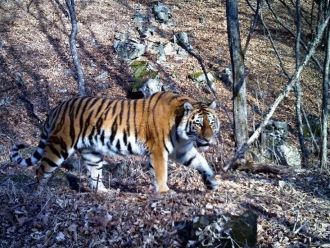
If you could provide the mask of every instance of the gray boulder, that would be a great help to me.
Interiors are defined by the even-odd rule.
[[[145,45],[142,44],[138,41],[134,39],[126,39],[124,40],[115,40],[114,44],[114,48],[116,52],[121,58],[129,60],[133,60],[140,57],[141,56],[145,53]]]
[[[156,2],[153,6],[153,10],[152,8],[156,21],[157,20],[161,23],[163,23],[167,24],[172,17],[171,11],[168,6],[160,2]]]
[[[142,86],[142,87],[138,90],[142,92],[145,98],[146,98],[157,92],[162,91],[163,84],[162,84],[158,78],[154,78],[156,79],[148,79]]]

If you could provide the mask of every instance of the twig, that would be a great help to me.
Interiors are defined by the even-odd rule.
[[[81,67],[76,45],[76,38],[78,30],[77,20],[76,18],[75,9],[75,5],[74,0],[66,0],[67,8],[68,8],[70,17],[71,23],[72,28],[70,36],[70,48],[72,57],[75,67],[77,75],[77,79],[79,88],[79,95],[82,96],[86,95],[85,83],[83,71]]]
[[[270,41],[277,58],[280,64],[280,66],[283,72],[287,78],[290,78],[290,76],[285,69],[284,64],[280,55],[276,47],[270,31],[265,23],[263,19],[262,12],[261,12],[258,14],[249,1],[250,0],[246,0],[247,3],[252,10],[258,15],[261,22],[261,23],[265,29],[268,37]]]
[[[251,144],[257,139],[264,128],[274,113],[278,106],[284,98],[288,96],[289,93],[292,89],[295,83],[300,76],[303,70],[311,58],[312,54],[314,54],[315,50],[321,39],[325,29],[329,23],[330,16],[329,16],[319,25],[317,35],[314,39],[308,52],[300,66],[296,70],[294,74],[280,94],[276,99],[267,114],[265,118],[260,125],[254,132],[250,137],[247,142],[240,147],[236,152],[234,156],[227,164],[224,168],[224,171],[227,171],[234,166],[234,163],[240,158],[244,157],[245,152],[246,152]]]
[[[266,0],[268,7],[278,24],[279,24],[288,32],[294,37],[295,37],[295,34],[291,31],[289,27],[288,27],[282,22],[279,19],[272,7],[268,0]],[[315,56],[313,54],[312,59],[312,60],[316,65],[321,72],[323,72],[323,70],[322,66]],[[308,47],[307,46],[303,40],[300,40],[300,42],[303,47],[305,51],[308,51]]]
[[[255,12],[254,19],[249,31],[243,51],[243,58],[245,58],[246,52],[250,41],[253,33],[255,29],[256,25],[258,21],[259,15],[259,11],[262,4],[262,0],[257,0],[257,8]]]
[[[177,35],[178,43],[182,48],[183,48],[191,55],[196,58],[200,65],[205,76],[207,85],[214,96],[215,99],[217,99],[217,94],[215,90],[213,89],[212,84],[209,79],[203,61],[202,57],[196,52],[194,50],[190,44],[189,43],[187,35],[184,33],[180,33]]]

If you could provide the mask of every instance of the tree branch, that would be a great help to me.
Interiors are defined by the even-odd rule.
[[[296,37],[295,36],[294,32],[290,30],[290,28],[286,26],[283,22],[281,22],[276,14],[268,0],[266,0],[268,7],[278,24],[279,24],[288,32],[294,37]],[[321,64],[313,54],[312,59],[312,60],[321,72],[323,71],[322,65]],[[300,42],[303,47],[305,51],[308,51],[308,47],[307,46],[303,40],[300,40]]]

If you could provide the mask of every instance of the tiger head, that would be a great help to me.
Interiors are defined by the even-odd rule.
[[[195,146],[205,150],[211,145],[215,144],[216,140],[216,137],[220,130],[220,122],[215,112],[216,104],[215,100],[211,104],[198,103],[192,104],[186,101],[183,106],[184,110],[184,114],[178,129],[179,133],[182,138],[188,139],[194,142]]]

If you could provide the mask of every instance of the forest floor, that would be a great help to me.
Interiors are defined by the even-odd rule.
[[[109,193],[101,195],[85,190],[86,179],[76,171],[59,170],[42,191],[36,191],[32,171],[20,169],[10,163],[8,155],[13,144],[22,142],[36,146],[39,138],[39,120],[45,120],[47,112],[59,102],[76,95],[78,91],[73,75],[69,44],[70,25],[64,1],[21,1],[0,1],[0,210],[0,247],[181,247],[183,242],[177,232],[176,223],[191,219],[194,215],[223,214],[240,214],[249,209],[257,213],[257,247],[330,247],[330,194],[329,173],[318,171],[316,161],[311,161],[307,169],[293,170],[283,174],[255,174],[240,171],[222,172],[222,161],[231,158],[233,149],[232,120],[222,108],[218,110],[222,128],[222,148],[213,149],[206,155],[217,172],[220,185],[216,191],[205,190],[198,173],[171,163],[169,174],[169,187],[173,190],[170,194],[158,195],[150,190],[151,178],[145,166],[145,159],[109,158],[109,164],[126,169],[119,171],[105,170],[105,181],[110,189]],[[132,18],[137,8],[152,16],[149,1],[77,1],[77,17],[79,21],[78,50],[85,75],[89,94],[117,98],[126,98],[132,82],[132,73],[125,62],[116,55],[113,48],[115,33],[135,32],[135,24]],[[152,19],[151,24],[163,39],[170,41],[175,33],[181,31],[188,32],[193,46],[201,55],[207,67],[217,76],[230,62],[226,29],[225,5],[223,1],[164,1],[171,7],[174,25],[161,25]],[[263,28],[258,25],[246,55],[246,66],[248,70],[248,93],[249,115],[252,130],[261,118],[286,82]],[[199,99],[213,98],[187,78],[201,68],[193,57],[179,58],[170,57],[159,65],[152,54],[146,57],[156,65],[161,79],[168,83],[174,83],[180,92]],[[302,76],[305,109],[309,114],[318,115],[321,104],[321,74],[312,64],[307,67]],[[289,73],[294,72],[294,38],[271,21],[271,14],[265,10],[264,17],[272,27],[275,42]],[[280,106],[274,117],[290,124],[290,138],[295,144],[294,99],[293,93]],[[253,15],[247,6],[242,2],[240,8],[241,39],[245,41]],[[231,87],[217,80],[215,86],[221,104],[231,111]],[[292,17],[275,1],[274,8],[288,25],[293,25]],[[315,53],[321,62],[322,50]],[[303,30],[308,34],[308,25],[304,25]],[[307,1],[302,6],[307,10],[309,6]]]

